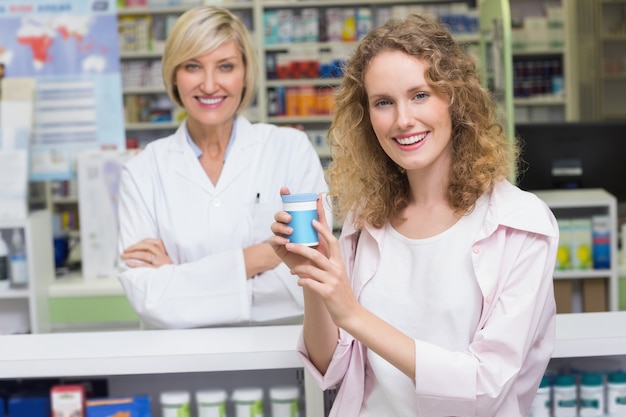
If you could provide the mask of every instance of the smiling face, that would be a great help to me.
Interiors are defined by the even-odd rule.
[[[437,93],[426,83],[425,72],[429,65],[422,61],[396,49],[380,52],[369,64],[364,75],[364,82],[367,93],[371,124],[381,146],[389,157],[408,172],[419,170],[447,174],[450,165],[452,121],[449,112],[449,102],[447,96]]]
[[[245,66],[242,55],[233,39],[223,44],[207,54],[188,60],[180,64],[176,71],[174,81],[182,103],[188,114],[188,123],[215,126],[231,123],[240,104],[245,86]]]

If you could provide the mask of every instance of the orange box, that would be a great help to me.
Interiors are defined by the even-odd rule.
[[[313,86],[300,86],[299,91],[299,114],[302,116],[311,116],[317,114],[317,106],[315,90]]]

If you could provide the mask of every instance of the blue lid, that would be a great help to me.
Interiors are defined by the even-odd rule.
[[[608,381],[612,383],[626,383],[626,372],[616,371],[614,372],[609,373],[608,377]]]
[[[602,375],[599,373],[587,373],[582,376],[581,384],[583,385],[590,386],[598,386],[603,384]]]
[[[561,375],[557,376],[555,385],[559,387],[575,386],[575,380],[574,376],[570,375]]]
[[[300,194],[295,194],[283,195],[281,200],[285,203],[307,202],[312,201],[316,201],[318,196],[316,193],[298,193]]]

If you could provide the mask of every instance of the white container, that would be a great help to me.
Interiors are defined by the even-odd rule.
[[[598,373],[588,373],[583,375],[581,379],[579,401],[579,417],[603,417],[605,408],[604,401],[604,387],[602,374]]]
[[[187,391],[165,391],[160,394],[160,402],[162,410],[162,417],[189,417],[190,415],[189,407],[190,399],[190,393]]]
[[[216,389],[214,390],[201,390],[196,392],[196,402],[198,413],[198,417],[226,417],[226,405],[227,395],[226,390]]]
[[[554,417],[577,417],[577,400],[576,383],[575,378],[571,375],[558,375],[553,388],[554,404]]]
[[[271,387],[269,393],[272,413],[272,417],[299,417],[299,390],[297,386],[286,386],[282,387]]]
[[[550,388],[548,377],[544,376],[542,379],[532,403],[530,413],[530,417],[550,417],[551,413],[551,386]]]
[[[239,388],[234,390],[232,394],[231,399],[234,404],[236,417],[263,417],[263,392],[262,388],[250,387],[252,388]]]
[[[607,414],[612,417],[626,417],[626,372],[613,372],[608,374],[607,391]]]

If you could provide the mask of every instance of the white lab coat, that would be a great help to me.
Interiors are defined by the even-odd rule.
[[[274,214],[283,208],[279,192],[281,186],[287,186],[291,192],[327,192],[327,187],[319,158],[305,133],[294,129],[265,124],[252,124],[241,116],[236,119],[236,135],[218,182],[214,186],[204,171],[186,139],[185,123],[171,136],[151,142],[145,149],[126,163],[121,173],[119,214],[120,224],[118,252],[145,238],[161,238],[173,263],[156,268],[129,268],[120,260],[119,279],[131,304],[147,327],[168,328],[185,328],[230,325],[297,323],[301,321],[303,310],[302,291],[284,263],[250,280],[246,279],[243,248],[267,240],[272,234],[270,228]]]

